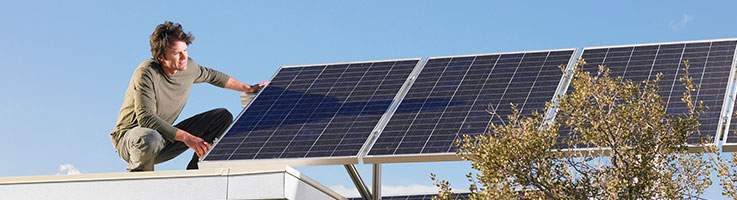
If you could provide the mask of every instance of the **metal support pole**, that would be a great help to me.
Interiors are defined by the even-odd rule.
[[[373,196],[373,200],[381,200],[381,177],[382,173],[381,164],[373,164],[373,178],[372,182],[373,188],[372,192]]]
[[[372,200],[372,196],[363,180],[357,170],[355,166],[351,164],[347,164],[349,165],[344,165],[345,168],[355,185],[359,193],[363,199],[368,200]]]

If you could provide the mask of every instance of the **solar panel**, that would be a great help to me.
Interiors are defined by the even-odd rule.
[[[694,81],[700,88],[693,93],[695,100],[704,102],[709,108],[700,119],[701,127],[701,134],[695,133],[688,137],[687,142],[691,145],[700,145],[702,140],[707,139],[710,135],[712,140],[717,141],[721,131],[723,107],[731,70],[733,66],[733,60],[735,48],[737,41],[733,40],[714,40],[710,41],[703,41],[651,44],[633,45],[606,47],[592,47],[584,49],[581,57],[589,64],[581,69],[595,74],[598,69],[597,65],[604,65],[611,70],[610,77],[620,77],[638,82],[645,80],[653,80],[656,74],[663,73],[658,86],[662,89],[658,93],[666,103],[666,112],[673,114],[688,113],[688,108],[681,100],[685,88],[679,80],[685,73],[681,70],[684,66],[682,61],[686,60],[690,62],[689,72]]]
[[[406,195],[386,196],[382,196],[381,200],[431,200],[432,198],[437,196],[437,194],[417,194],[415,195]],[[467,197],[471,194],[469,193],[453,193],[455,194],[451,194],[454,198],[452,199],[463,200],[470,199]],[[364,198],[358,197],[354,198],[349,198],[349,200],[361,200]]]
[[[512,113],[511,103],[516,104],[523,114],[530,114],[532,110],[543,110],[545,103],[553,98],[562,76],[559,65],[566,66],[572,61],[575,49],[564,49],[560,50],[538,51],[442,57],[429,58],[427,62],[376,141],[363,161],[369,163],[415,161],[435,161],[449,159],[457,160],[454,154],[457,148],[452,142],[463,135],[476,135],[484,133],[491,122],[498,123],[502,121],[498,118],[494,118],[486,111],[488,107],[493,107],[499,115],[506,116]],[[451,155],[444,158],[436,154]]]
[[[357,154],[376,125],[379,120],[393,102],[397,93],[404,84],[410,74],[421,59],[410,59],[281,67],[272,78],[270,85],[262,90],[242,112],[223,136],[208,153],[201,164],[211,164],[216,161],[264,161],[282,159],[279,163],[286,163],[294,165],[317,164],[348,164],[357,163]],[[294,159],[293,163],[283,160]]]

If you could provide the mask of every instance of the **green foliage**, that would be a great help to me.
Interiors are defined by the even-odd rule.
[[[476,136],[466,136],[457,142],[461,147],[458,153],[462,158],[469,161],[477,173],[468,175],[472,199],[685,199],[698,198],[711,183],[710,174],[712,166],[701,151],[689,153],[686,140],[690,134],[698,133],[698,118],[705,108],[702,104],[695,104],[690,94],[696,87],[689,75],[687,62],[681,82],[685,85],[683,101],[690,108],[687,113],[669,114],[665,112],[665,103],[658,94],[658,83],[662,75],[656,75],[652,81],[637,82],[609,77],[609,70],[600,65],[598,73],[593,75],[579,69],[586,64],[582,59],[575,67],[571,84],[574,91],[559,98],[556,118],[547,121],[543,113],[534,112],[530,115],[523,115],[515,108],[514,114],[506,117],[503,124],[492,124],[489,132]],[[448,199],[451,193],[448,181],[435,180],[437,186],[441,188],[439,199]],[[571,134],[561,135],[560,129],[569,130]],[[490,110],[491,115],[499,117],[494,111]],[[549,103],[545,108],[549,108],[553,105]]]

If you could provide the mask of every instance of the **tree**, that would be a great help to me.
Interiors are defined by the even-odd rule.
[[[728,160],[723,159],[721,153],[717,147],[711,147],[707,150],[710,159],[713,163],[718,175],[722,189],[722,194],[730,197],[733,199],[737,199],[737,153],[733,152],[731,153],[732,159]]]
[[[731,159],[726,159],[722,157],[722,153],[717,146],[710,146],[705,148],[710,160],[713,164],[718,176],[720,180],[720,184],[722,187],[722,194],[732,198],[733,199],[737,199],[737,152],[731,152]],[[737,113],[734,114],[737,116]]]
[[[602,65],[594,75],[579,69],[587,63],[581,59],[574,68],[571,84],[574,91],[560,97],[557,105],[547,104],[546,109],[555,106],[558,110],[555,119],[546,119],[543,113],[533,111],[531,115],[523,115],[515,108],[514,114],[506,117],[504,124],[491,124],[489,132],[475,136],[466,136],[456,143],[461,146],[457,155],[469,161],[477,173],[468,173],[471,193],[470,199],[668,199],[697,198],[711,184],[710,173],[712,166],[703,152],[689,153],[685,138],[698,131],[698,120],[705,107],[691,98],[691,93],[696,87],[688,73],[688,61],[684,69],[685,75],[680,79],[685,87],[682,101],[688,105],[689,112],[670,114],[665,112],[665,103],[658,94],[658,85],[661,75],[657,75],[653,81],[636,82],[609,77],[609,70]],[[451,191],[447,181],[437,179],[431,175],[437,186],[441,188],[438,199],[449,199]],[[494,117],[502,117],[490,110]]]

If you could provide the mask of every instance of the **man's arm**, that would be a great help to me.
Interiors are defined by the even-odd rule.
[[[202,66],[198,64],[191,58],[188,59],[188,64],[198,68],[199,68],[199,76],[195,79],[194,83],[208,82],[209,83],[216,86],[247,93],[253,93],[258,92],[260,88],[266,86],[270,82],[265,81],[255,85],[251,85],[245,84],[231,77],[226,74],[213,69]]]
[[[263,87],[269,84],[269,82],[268,81],[264,81],[260,83],[255,85],[251,85],[245,84],[231,77],[230,76],[225,86],[225,88],[229,89],[243,92],[248,93],[254,93],[259,91],[261,87]]]

